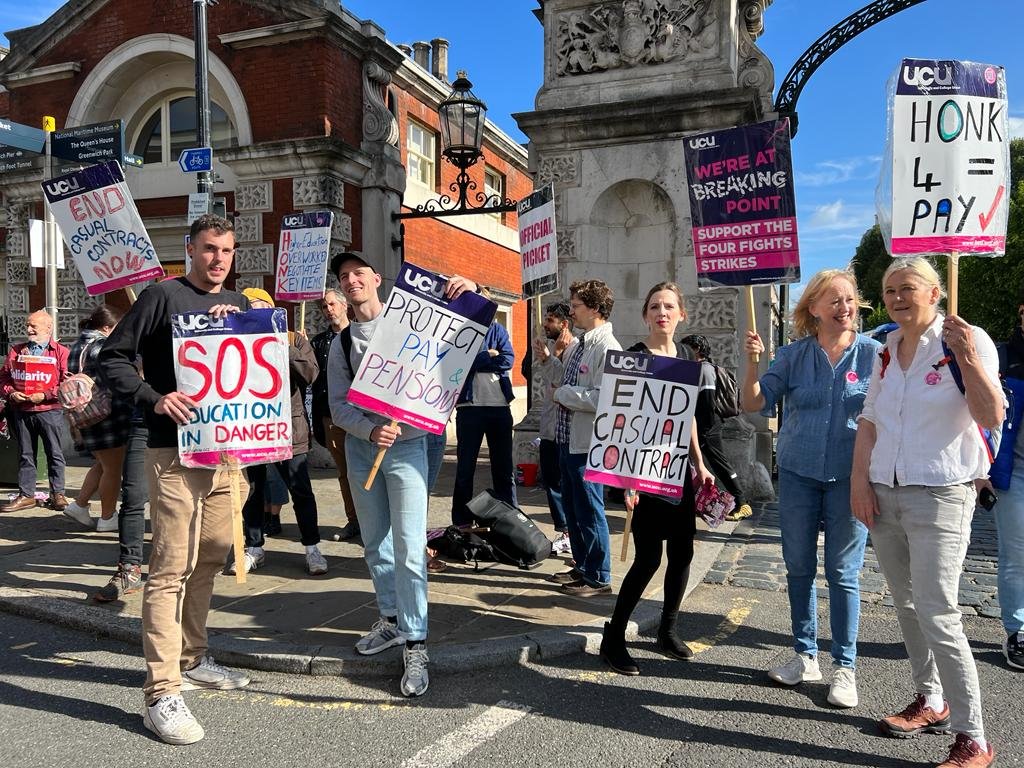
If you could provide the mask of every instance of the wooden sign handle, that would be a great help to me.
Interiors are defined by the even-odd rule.
[[[950,253],[948,258],[947,281],[947,314],[955,316],[958,312],[958,270],[959,252],[955,250]]]
[[[364,486],[365,490],[369,491],[374,483],[375,478],[387,449],[383,447],[379,449]],[[396,428],[398,424],[397,420],[392,420],[390,424],[391,428]]]
[[[131,286],[125,286],[124,289],[129,300],[129,304],[133,304],[137,301],[137,296],[134,290]]]
[[[233,548],[236,583],[242,584],[246,582],[245,560],[244,561],[245,547],[243,532],[242,504],[240,488],[241,472],[236,462],[229,465],[230,490],[232,507]]]
[[[543,319],[542,298],[540,296],[533,298],[534,310],[535,314],[534,319],[534,337],[542,339],[545,337],[543,323]]]
[[[299,307],[298,330],[303,336],[305,333],[306,304],[304,300],[303,301],[299,303]]]
[[[620,557],[620,562],[625,562],[628,556],[629,542],[633,512],[629,507],[627,507],[626,514],[626,519],[624,528],[622,545]]]
[[[753,331],[757,331],[756,323],[755,304],[752,286],[745,286],[745,294],[748,317],[748,328]],[[751,362],[755,364],[759,362],[760,356],[756,353],[751,353],[750,358]]]

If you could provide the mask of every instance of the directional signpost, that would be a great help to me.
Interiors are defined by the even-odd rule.
[[[178,161],[179,166],[184,173],[195,173],[210,172],[212,169],[212,147],[200,147],[183,150],[180,155]]]
[[[85,165],[97,164],[111,160],[123,161],[124,153],[123,121],[118,120],[72,127],[53,132],[50,138],[52,155],[62,160]]]
[[[0,145],[11,147],[36,153],[42,153],[46,143],[46,131],[4,119],[0,119]]]

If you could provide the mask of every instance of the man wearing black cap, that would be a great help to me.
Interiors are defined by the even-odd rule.
[[[382,280],[377,269],[357,253],[342,253],[332,259],[331,267],[354,314],[352,322],[332,343],[328,363],[329,400],[333,422],[347,433],[345,446],[349,476],[365,550],[365,557],[375,589],[380,618],[356,644],[356,651],[367,656],[404,644],[404,671],[400,689],[404,696],[421,696],[428,688],[427,617],[426,521],[428,500],[426,439],[424,431],[408,426],[392,427],[388,418],[358,408],[347,402],[347,394],[384,307],[377,292]],[[478,286],[463,277],[452,276],[445,287],[449,300]],[[379,449],[386,449],[377,479],[368,492],[363,487]]]

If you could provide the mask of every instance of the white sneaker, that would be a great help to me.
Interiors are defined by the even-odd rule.
[[[768,676],[775,681],[788,686],[794,686],[801,682],[818,681],[822,679],[816,656],[798,653],[782,665],[768,669]]]
[[[116,514],[107,520],[101,517],[96,520],[96,531],[101,532],[117,532],[119,528],[118,518]]]
[[[265,561],[265,550],[261,547],[247,547],[244,554],[244,563],[245,573],[249,573],[263,565]],[[236,572],[235,562],[233,556],[227,568],[227,573],[233,576]]]
[[[201,689],[226,690],[233,690],[247,686],[251,681],[249,676],[243,672],[233,670],[215,662],[213,658],[207,655],[201,658],[199,664],[191,669],[182,671],[181,691]]]
[[[427,669],[429,659],[425,644],[420,644],[411,650],[407,644],[403,651],[404,672],[400,686],[402,694],[408,697],[416,697],[425,693],[429,684],[429,677]]]
[[[856,684],[855,673],[853,669],[833,663],[833,677],[827,701],[834,706],[842,708],[852,708],[857,706],[859,702]]]
[[[571,554],[571,547],[569,537],[567,532],[562,532],[552,543],[552,547],[551,549],[552,555],[567,554]]]
[[[371,628],[370,632],[360,638],[355,645],[356,651],[362,655],[373,655],[395,646],[405,643],[405,639],[399,630],[397,624],[382,616]]]
[[[91,529],[95,527],[94,521],[89,512],[88,506],[83,507],[79,505],[72,499],[62,511],[64,515],[77,522],[83,526]]]
[[[307,570],[310,575],[321,575],[327,572],[328,568],[327,561],[317,546],[314,545],[306,548],[306,560]]]
[[[151,706],[144,706],[144,726],[166,743],[176,745],[187,745],[200,741],[205,735],[202,727],[191,713],[180,694],[163,696]]]

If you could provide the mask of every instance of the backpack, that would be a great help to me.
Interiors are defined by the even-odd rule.
[[[452,525],[447,527],[442,535],[430,540],[430,546],[446,559],[465,563],[474,562],[475,570],[479,570],[479,562],[493,562],[497,559],[491,546],[476,533],[464,531],[457,526]]]
[[[741,413],[737,383],[735,378],[731,372],[719,365],[712,363],[716,377],[716,384],[714,396],[714,412],[723,419],[737,416]]]
[[[512,565],[525,570],[536,568],[551,554],[551,542],[521,510],[495,498],[489,490],[479,494],[467,503],[468,508],[476,518],[489,528],[486,539],[499,562]]]
[[[59,384],[57,396],[70,427],[77,430],[93,426],[109,417],[112,411],[111,393],[90,376],[84,373],[86,356],[89,348],[94,342],[90,342],[83,347],[79,360],[79,373],[70,376]]]

